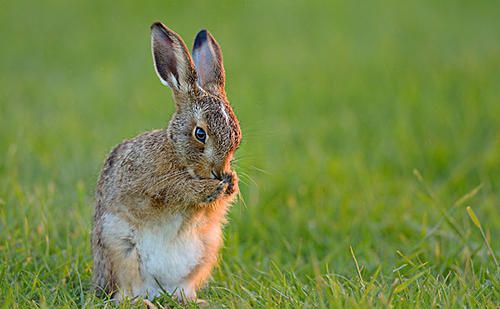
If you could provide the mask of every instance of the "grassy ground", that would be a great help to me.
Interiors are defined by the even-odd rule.
[[[1,4],[0,18],[0,242],[0,304],[9,307],[111,307],[115,305],[95,298],[90,291],[91,260],[89,240],[94,188],[102,162],[113,145],[142,131],[165,126],[173,107],[169,91],[160,84],[154,73],[149,48],[149,24],[160,19],[184,37],[190,46],[197,30],[206,26],[223,46],[228,77],[228,92],[245,134],[238,161],[243,198],[231,211],[221,263],[208,286],[199,293],[215,307],[459,307],[496,307],[500,306],[499,271],[491,252],[499,256],[500,244],[500,8],[499,1],[375,1],[359,3],[352,1],[270,1],[219,2],[215,4],[161,1],[154,3],[90,1],[12,1]],[[477,216],[484,235],[465,210],[468,205]]]

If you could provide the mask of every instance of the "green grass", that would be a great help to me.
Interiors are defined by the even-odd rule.
[[[6,307],[114,307],[111,303],[95,298],[90,291],[91,262],[90,233],[94,186],[104,158],[112,146],[145,130],[165,126],[174,108],[170,93],[154,75],[149,47],[149,24],[159,19],[183,36],[189,46],[199,28],[208,28],[221,43],[225,56],[229,97],[242,124],[245,139],[237,157],[243,200],[232,207],[221,264],[213,273],[213,279],[199,294],[215,308],[276,307],[365,307],[500,307],[499,269],[488,249],[486,238],[498,260],[500,245],[500,8],[499,1],[299,1],[228,1],[215,4],[161,1],[154,2],[51,1],[12,1],[3,3],[0,12],[0,222],[0,304]],[[480,222],[485,237],[465,209],[470,205]]]

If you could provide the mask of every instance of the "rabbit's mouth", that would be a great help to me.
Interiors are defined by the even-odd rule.
[[[194,179],[200,180],[203,179],[215,179],[221,181],[228,182],[231,178],[232,171],[224,172],[217,171],[215,170],[211,170],[208,176],[201,176],[195,169],[191,168],[187,168],[187,171],[190,176]]]

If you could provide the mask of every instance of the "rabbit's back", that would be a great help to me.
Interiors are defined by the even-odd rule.
[[[132,197],[138,194],[148,193],[155,194],[152,191],[156,185],[153,180],[162,175],[168,175],[170,171],[175,163],[167,144],[167,135],[166,130],[154,130],[142,134],[132,139],[124,141],[113,149],[108,156],[103,166],[96,190],[96,199],[103,206],[113,202],[113,199],[120,198],[127,196]]]

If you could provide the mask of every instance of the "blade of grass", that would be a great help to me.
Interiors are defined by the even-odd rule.
[[[496,266],[498,272],[499,265],[494,252],[486,236],[479,220],[472,208],[468,206],[467,205],[466,210],[470,218],[474,224],[479,229],[483,239],[487,247],[489,254],[492,258]]]

